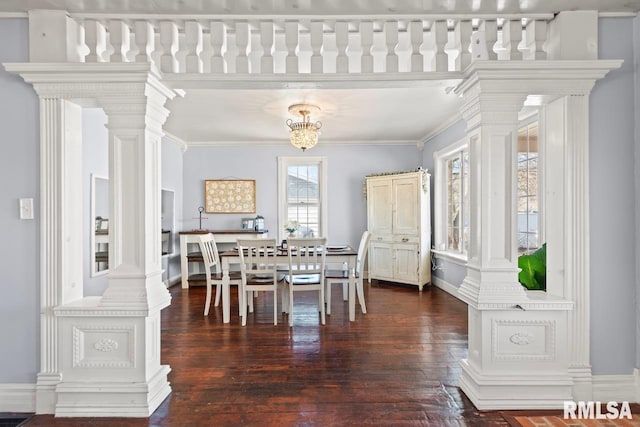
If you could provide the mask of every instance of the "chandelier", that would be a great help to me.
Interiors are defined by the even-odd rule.
[[[291,144],[297,148],[299,148],[303,151],[316,145],[318,141],[319,130],[323,124],[319,121],[313,123],[310,119],[310,113],[312,112],[316,113],[320,111],[320,108],[314,105],[308,104],[296,104],[289,106],[288,111],[292,114],[301,116],[302,120],[295,123],[291,118],[285,122],[290,129],[289,134]]]

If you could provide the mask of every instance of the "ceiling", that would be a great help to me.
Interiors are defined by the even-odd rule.
[[[321,143],[381,143],[414,144],[420,143],[457,118],[461,100],[446,90],[452,82],[434,82],[416,87],[320,89],[291,89],[287,88],[253,89],[187,89],[184,95],[166,103],[171,112],[165,127],[169,133],[190,145],[220,144],[286,143],[288,129],[285,124],[286,119],[291,117],[287,110],[289,105],[302,102],[314,103],[321,108],[321,113],[310,116],[313,121],[322,120]],[[361,0],[186,0],[2,0],[0,4],[0,16],[20,16],[30,9],[62,9],[79,15],[96,13],[160,15],[167,14],[193,15],[198,14],[221,15],[337,15],[424,15],[445,14],[449,15],[502,14],[547,14],[565,10],[598,10],[609,15],[634,14],[640,11],[640,0]]]

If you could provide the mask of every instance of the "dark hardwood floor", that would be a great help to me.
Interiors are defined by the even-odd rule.
[[[338,288],[334,287],[332,311],[325,326],[320,325],[316,306],[317,294],[298,293],[295,297],[293,329],[288,327],[286,316],[282,315],[277,326],[272,325],[272,297],[261,292],[245,328],[239,325],[236,289],[232,288],[232,315],[230,324],[223,324],[221,307],[213,307],[208,317],[203,316],[205,289],[197,286],[184,291],[177,286],[171,288],[173,304],[162,312],[162,362],[172,366],[170,378],[173,391],[150,418],[141,419],[57,418],[50,416],[34,416],[22,426],[133,426],[331,426],[352,425],[509,426],[499,412],[478,412],[457,386],[460,371],[459,360],[467,355],[467,306],[436,287],[427,287],[421,293],[414,288],[375,282],[370,288],[366,288],[368,312],[365,316],[357,309],[356,322],[349,323],[347,307]]]

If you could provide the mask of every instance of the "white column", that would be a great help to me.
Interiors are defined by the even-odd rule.
[[[545,145],[552,150],[545,158],[546,163],[556,162],[545,166],[545,170],[554,173],[554,182],[549,182],[546,193],[548,199],[546,212],[547,222],[547,292],[574,301],[574,310],[569,313],[569,372],[574,382],[574,398],[582,400],[592,400],[592,377],[590,361],[590,283],[589,279],[590,257],[589,218],[589,149],[588,128],[589,106],[588,95],[573,95],[559,98],[545,106]],[[553,197],[556,191],[562,191],[564,197],[561,201]]]
[[[76,209],[82,203],[82,161],[81,108],[55,95],[49,94],[48,88],[39,87],[40,103],[40,214],[41,224],[40,228],[41,328],[40,371],[37,376],[36,395],[36,412],[40,414],[54,413],[56,399],[55,388],[62,379],[60,355],[61,348],[58,321],[54,314],[54,307],[83,298],[82,264],[76,261],[83,258],[82,227],[82,210]]]
[[[516,222],[515,208],[516,144],[518,117],[518,112],[522,107],[525,97],[521,94],[504,94],[478,95],[469,94],[463,113],[468,125],[470,174],[470,209],[471,233],[467,275],[459,291],[464,300],[471,304],[491,303],[502,301],[515,303],[525,298],[524,289],[518,284],[517,250],[515,234]]]

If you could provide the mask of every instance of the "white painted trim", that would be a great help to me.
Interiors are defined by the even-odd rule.
[[[169,141],[175,144],[184,152],[188,149],[189,145],[188,143],[176,135],[166,131],[167,130],[163,130],[164,134],[164,137]]]
[[[434,228],[433,232],[434,240],[433,244],[436,249],[437,253],[443,254],[447,252],[438,248],[446,248],[446,229],[447,205],[446,201],[447,195],[446,189],[447,185],[446,168],[444,164],[447,159],[461,151],[469,148],[469,138],[465,137],[433,153],[434,167],[434,196],[433,200],[434,224]]]
[[[0,412],[32,413],[36,413],[36,384],[0,384]]]
[[[0,19],[4,19],[6,18],[10,19],[17,18],[28,18],[28,13],[26,12],[0,12]]]
[[[601,18],[626,18],[639,16],[637,13],[633,12],[598,12],[598,17]]]
[[[278,222],[278,228],[276,232],[276,239],[279,241],[285,238],[284,231],[285,224],[287,221],[286,212],[284,207],[286,203],[287,185],[287,167],[290,165],[319,165],[320,197],[320,225],[322,237],[329,238],[328,233],[328,194],[327,157],[323,156],[310,157],[294,156],[277,156],[278,169],[278,173],[277,177],[278,181],[278,204],[277,208]]]
[[[462,119],[461,113],[457,113],[445,121],[440,125],[422,137],[418,144],[418,145],[422,147],[430,140],[445,131],[450,127],[457,122]]]
[[[246,140],[210,141],[192,141],[185,143],[190,147],[232,146],[286,146],[291,143],[285,138],[274,140]],[[414,146],[419,144],[419,141],[413,140],[324,140],[320,139],[317,146],[352,145],[393,145]]]
[[[441,289],[449,294],[462,301],[459,297],[458,292],[458,287],[432,274],[432,284],[440,289]]]
[[[465,268],[468,262],[468,258],[462,254],[451,252],[432,249],[431,251],[437,259],[442,259],[447,261],[461,266]]]
[[[605,402],[611,401],[624,402],[622,401],[637,402],[640,400],[640,374],[638,369],[634,369],[633,374],[623,375],[592,375],[593,391],[593,400]]]

